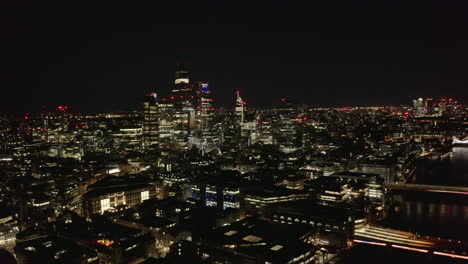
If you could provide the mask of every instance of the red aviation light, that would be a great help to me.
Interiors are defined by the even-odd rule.
[[[26,120],[29,120],[31,118],[28,116],[24,116],[25,121]]]
[[[59,105],[57,108],[59,111],[64,111],[68,110],[68,106]]]
[[[281,102],[285,102],[287,100],[285,98],[281,98]]]
[[[173,100],[176,98],[173,96],[171,96],[170,99]]]
[[[305,115],[303,118],[304,122],[305,121],[308,119]]]
[[[238,90],[237,89],[236,94],[240,94],[240,91]]]

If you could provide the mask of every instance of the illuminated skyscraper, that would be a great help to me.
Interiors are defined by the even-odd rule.
[[[413,100],[413,104],[414,110],[415,110],[417,115],[424,114],[426,113],[426,101],[422,98],[420,98],[416,100]]]
[[[142,129],[143,141],[143,148],[145,149],[152,148],[157,146],[159,142],[159,115],[157,97],[156,93],[150,93],[145,96],[145,99],[143,113],[143,125]]]
[[[180,63],[177,65],[177,69],[175,75],[175,84],[173,90],[172,88],[172,93],[175,95],[179,95],[175,93],[181,93],[191,91],[191,89],[189,85],[190,81],[190,72],[188,69],[188,65],[186,64]]]
[[[195,110],[197,101],[196,96],[197,96],[196,87],[190,83],[190,72],[187,65],[179,63],[177,66],[175,77],[174,86],[168,99],[173,105],[172,123],[173,125],[173,140],[175,144],[183,148],[187,147],[188,138],[191,130],[196,128],[196,110]]]
[[[240,95],[240,91],[236,91],[237,97],[236,99],[235,114],[237,118],[239,125],[240,125],[244,122],[245,116],[245,103],[242,99]]]
[[[213,99],[212,92],[209,88],[209,84],[206,82],[199,82],[198,97],[197,116],[198,116],[197,120],[198,122],[197,131],[202,141],[208,144],[216,143],[218,141],[214,131],[214,126],[213,122],[214,112]]]
[[[166,98],[162,98],[158,103],[159,117],[159,124],[158,122],[159,130],[159,138],[160,142],[159,143],[162,148],[170,147],[173,143],[174,135],[174,126],[175,124],[173,103]]]
[[[197,102],[196,95],[197,97],[197,87],[190,82],[190,72],[188,68],[187,64],[178,64],[175,76],[174,86],[171,92],[170,100],[174,103],[175,108],[189,113],[193,116],[189,116],[191,128],[194,128],[195,124],[195,109]]]
[[[301,146],[300,142],[299,131],[298,127],[302,119],[297,117],[300,116],[299,112],[298,105],[290,101],[285,98],[282,98],[279,105],[275,108],[275,118],[273,123],[274,139],[274,143],[278,145],[281,151],[286,152],[292,152]]]

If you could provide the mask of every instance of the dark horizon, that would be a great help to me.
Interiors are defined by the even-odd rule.
[[[192,68],[192,81],[210,81],[217,106],[234,106],[235,90],[240,90],[248,104],[256,106],[273,105],[279,98],[287,97],[312,106],[349,106],[410,105],[412,98],[450,96],[466,103],[467,61],[466,4],[441,1],[425,2],[354,3],[350,4],[322,3],[309,6],[283,2],[274,2],[240,5],[208,1],[202,4],[157,5],[152,7],[142,7],[100,3],[90,6],[67,3],[21,3],[20,7],[12,3],[5,10],[3,56],[0,71],[3,86],[0,104],[0,113],[21,113],[38,110],[41,106],[71,105],[77,112],[104,112],[135,108],[141,105],[145,93],[151,91],[165,95],[172,87],[176,63],[182,61],[190,63]]]

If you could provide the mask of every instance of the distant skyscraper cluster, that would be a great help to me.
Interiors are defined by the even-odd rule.
[[[420,98],[413,101],[413,108],[416,115],[424,116],[425,115],[441,116],[452,115],[462,111],[462,106],[456,99],[446,97],[442,97],[437,99],[431,98]]]
[[[190,76],[190,72],[187,64],[178,64],[175,76],[174,84],[168,97],[159,98],[155,97],[151,104],[145,102],[144,107],[144,118],[143,135],[151,134],[151,131],[158,131],[159,141],[151,146],[156,147],[169,147],[188,148],[189,138],[194,137],[201,138],[209,133],[206,128],[211,122],[213,110],[214,112],[212,97],[207,83],[200,83],[196,85],[191,82]],[[149,117],[148,112],[153,112],[152,117],[156,118],[157,122],[152,123],[147,121]],[[149,98],[157,93],[153,92],[146,97]],[[155,109],[152,111],[148,108]],[[208,110],[207,106],[211,106]],[[145,147],[149,147],[146,143]]]
[[[285,151],[293,151],[304,144],[302,127],[307,120],[307,114],[301,106],[283,98],[273,110],[257,110],[249,109],[246,102],[242,97],[240,91],[235,92],[235,105],[233,111],[228,111],[221,109],[215,110],[212,86],[206,81],[193,82],[189,68],[187,64],[178,64],[172,89],[167,97],[156,97],[156,91],[147,95],[144,105],[143,114],[142,144],[144,149],[159,148],[172,148],[187,149],[195,146],[204,153],[213,151],[236,152],[243,147],[257,143],[266,144],[277,144]]]

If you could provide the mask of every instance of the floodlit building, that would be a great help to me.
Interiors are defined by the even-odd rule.
[[[163,189],[160,183],[156,183],[152,184],[143,182],[124,182],[116,180],[114,182],[112,178],[110,180],[104,179],[103,182],[94,184],[94,188],[83,195],[82,199],[83,203],[83,215],[88,218],[97,215],[101,215],[107,212],[118,212],[133,207],[140,204],[146,200],[156,198],[163,199]]]

